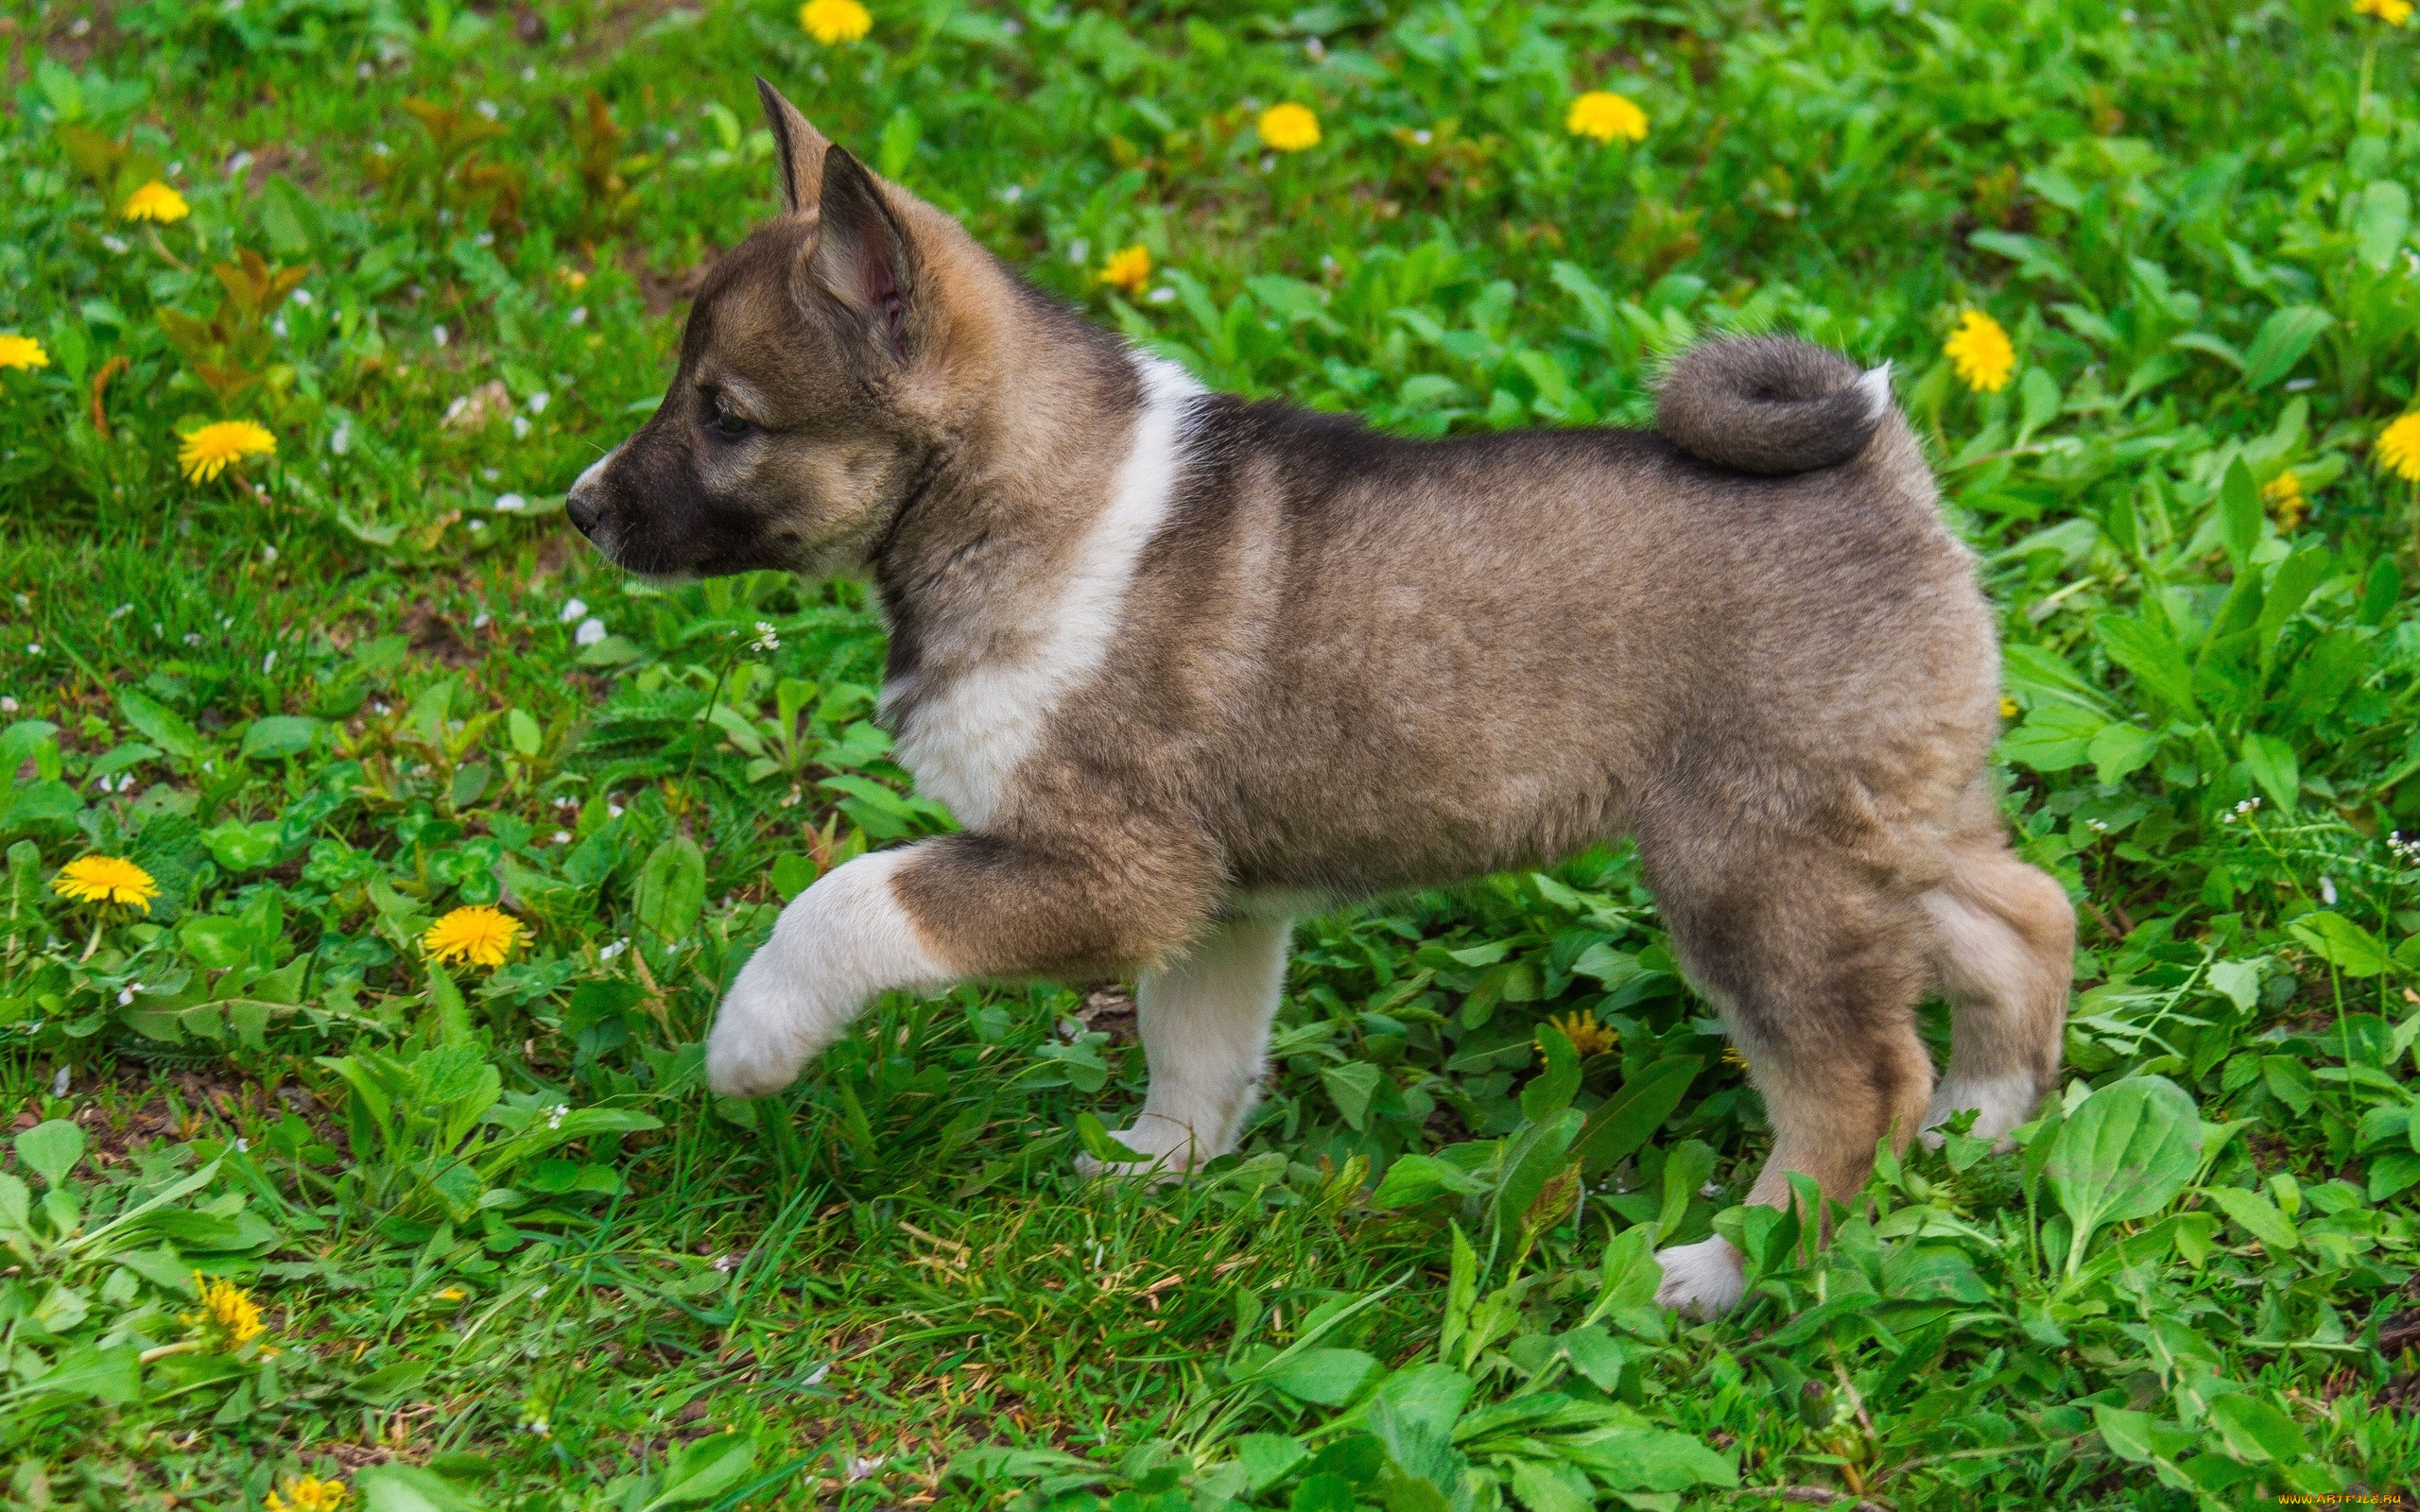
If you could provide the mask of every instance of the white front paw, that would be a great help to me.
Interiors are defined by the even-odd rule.
[[[753,960],[742,971],[718,1010],[707,1040],[706,1072],[709,1087],[717,1095],[742,1098],[763,1097],[792,1084],[812,1057],[824,1047],[801,1033],[802,1006],[770,971],[761,971]]]
[[[1655,1253],[1664,1272],[1656,1297],[1657,1303],[1708,1320],[1726,1314],[1737,1305],[1744,1292],[1744,1261],[1739,1251],[1726,1240],[1717,1236],[1696,1244],[1668,1247]]]

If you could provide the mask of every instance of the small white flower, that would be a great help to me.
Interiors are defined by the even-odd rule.
[[[39,657],[43,654],[43,646],[38,643],[30,643],[26,648],[28,655]]]
[[[884,1457],[861,1457],[852,1455],[845,1460],[845,1480],[853,1484],[866,1479],[876,1473],[886,1462]]]
[[[1069,243],[1066,249],[1069,262],[1080,266],[1087,263],[1091,248],[1088,239],[1077,238]]]
[[[431,339],[435,345],[441,348],[447,345],[450,339],[450,335],[446,326],[440,324],[433,327],[431,333]]]
[[[481,469],[481,476],[486,482],[493,483],[499,481],[501,476],[501,470],[492,467]]]
[[[233,1144],[235,1151],[240,1154],[249,1153],[249,1143],[246,1139],[239,1137],[234,1140]]]
[[[1178,296],[1172,286],[1162,285],[1154,288],[1146,296],[1147,301],[1155,304],[1164,304],[1173,301]]]
[[[105,233],[99,239],[105,249],[114,254],[123,254],[130,250],[130,244],[115,235]]]
[[[130,1005],[135,996],[134,988],[130,986],[122,989],[116,998],[119,1005]]]
[[[545,1284],[541,1284],[534,1289],[531,1295],[533,1299],[543,1298],[548,1292],[549,1286]]]
[[[568,323],[576,327],[584,325],[588,317],[588,312],[586,306],[577,306],[569,312],[567,318]]]
[[[569,831],[559,830],[552,834],[552,842],[559,845],[569,843],[574,837]]]
[[[65,1097],[72,1084],[72,1069],[63,1065],[58,1068],[52,1083],[51,1096],[56,1097]]]
[[[0,696],[0,713],[15,713],[19,711],[20,707],[19,701],[11,696]]]
[[[1004,203],[1013,205],[1022,199],[1024,192],[1021,185],[1011,183],[1000,188],[996,193],[996,198]]]
[[[609,799],[608,808],[609,818],[620,818],[626,811],[623,806]]]
[[[1422,146],[1429,145],[1432,140],[1432,131],[1425,127],[1414,130],[1412,134],[1415,143]]]
[[[492,616],[484,610],[474,616],[472,623],[473,629],[485,628],[492,621]]]
[[[528,411],[534,415],[543,415],[551,400],[551,395],[546,391],[542,390],[531,393],[526,402]]]
[[[113,621],[130,612],[134,607],[129,603],[120,606],[110,612],[107,619]]]
[[[526,508],[527,501],[524,496],[516,492],[508,492],[497,496],[493,503],[493,509],[504,512],[518,512]]]
[[[531,428],[530,422],[525,416],[515,415],[510,419],[510,428],[516,439],[526,438],[529,435]]]
[[[2338,890],[2332,877],[2323,876],[2320,880],[2320,893],[2324,903],[2329,907],[2334,907],[2339,900]]]
[[[268,674],[273,669],[276,662],[278,653],[273,648],[265,655],[262,666],[262,674]]]
[[[202,638],[199,632],[188,632],[182,638],[182,644],[189,647],[199,647],[202,643]]]
[[[315,298],[308,289],[298,287],[289,296],[290,301],[299,307],[309,308],[315,303]]]
[[[779,650],[780,643],[775,627],[770,623],[759,620],[755,624],[755,637],[752,643],[753,649],[763,652]]]
[[[278,558],[278,552],[274,545],[264,545],[262,553],[265,563],[274,563]]]
[[[335,455],[340,456],[346,455],[350,449],[350,431],[348,425],[340,423],[329,438],[329,450]]]
[[[587,613],[588,607],[583,600],[574,597],[565,602],[560,612],[559,618],[562,623],[571,623],[579,619]]]
[[[608,944],[599,951],[599,962],[611,960],[629,950],[631,942],[627,936]],[[567,839],[569,835],[562,835],[559,837]]]
[[[547,1126],[551,1130],[559,1130],[570,1110],[567,1105],[558,1105],[549,1111]]]
[[[820,1384],[825,1378],[828,1373],[830,1366],[828,1362],[819,1364],[804,1376],[800,1379],[798,1383],[804,1387],[812,1387]]]
[[[592,617],[581,622],[576,629],[574,637],[577,645],[586,646],[597,644],[607,637],[608,632],[603,620]]]
[[[282,338],[288,336],[289,333],[284,315],[280,314],[272,318],[271,325],[272,334]]]

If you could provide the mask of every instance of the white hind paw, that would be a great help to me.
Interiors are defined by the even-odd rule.
[[[1656,1295],[1656,1303],[1708,1320],[1729,1314],[1744,1295],[1744,1261],[1740,1252],[1726,1240],[1716,1236],[1696,1244],[1669,1247],[1657,1252],[1655,1257],[1663,1268],[1663,1280]]]

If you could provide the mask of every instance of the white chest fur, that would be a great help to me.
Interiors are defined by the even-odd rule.
[[[1016,769],[1039,744],[1051,717],[1066,696],[1099,671],[1115,633],[1139,557],[1165,522],[1183,462],[1188,411],[1201,390],[1190,375],[1170,362],[1136,355],[1145,399],[1134,419],[1128,449],[1100,512],[1088,526],[1063,577],[1045,591],[998,607],[1030,633],[1002,639],[1024,647],[1015,657],[934,674],[919,673],[885,688],[885,705],[907,712],[895,720],[895,759],[914,777],[921,792],[946,804],[963,827],[980,829],[999,808]]]

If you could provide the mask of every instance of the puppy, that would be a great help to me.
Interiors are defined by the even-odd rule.
[[[1772,336],[1710,343],[1683,355],[1660,390],[1655,432],[1569,428],[1409,442],[1329,415],[1214,393],[1035,291],[943,215],[868,171],[762,82],[786,210],[717,262],[699,292],[661,409],[571,490],[569,516],[611,559],[636,573],[677,578],[762,569],[870,573],[890,628],[881,714],[920,790],[947,803],[964,831],[852,860],[791,902],[718,1011],[706,1063],[717,1092],[755,1096],[787,1086],[876,993],[985,978],[1135,976],[1150,1094],[1122,1143],[1177,1173],[1234,1149],[1257,1094],[1294,918],[1376,893],[1551,863],[1603,840],[1634,836],[1678,956],[1746,1056],[1776,1136],[1751,1201],[1786,1204],[1789,1171],[1843,1198],[1860,1187],[1876,1146],[1973,1108],[1983,1136],[2023,1122],[2056,1076],[2075,926],[2063,888],[2012,855],[1985,773],[1998,721],[1995,623],[1882,369]],[[1737,1303],[1741,1257],[1719,1238],[1665,1251],[1665,1302],[1712,1315]],[[1912,1013],[1930,984],[1953,1005],[1954,1054],[1939,1087]]]

